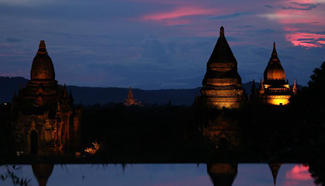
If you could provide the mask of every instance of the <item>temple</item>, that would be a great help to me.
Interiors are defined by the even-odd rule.
[[[233,109],[239,108],[243,99],[244,92],[242,88],[241,79],[237,71],[237,62],[233,54],[225,37],[224,30],[223,26],[220,29],[220,36],[210,57],[207,63],[207,70],[202,83],[201,94],[201,99],[204,104],[209,107],[214,108],[220,109],[224,108]]]
[[[139,101],[135,100],[134,96],[133,95],[132,89],[130,86],[128,91],[128,95],[127,99],[124,101],[124,105],[127,106],[142,106],[142,103]]]
[[[276,186],[277,177],[279,170],[281,166],[281,164],[279,163],[270,163],[268,164],[272,174],[274,186]]]
[[[33,61],[31,71],[31,76],[25,88],[19,90],[17,94],[14,95],[12,102],[12,111],[15,117],[12,125],[14,128],[15,146],[17,155],[25,154],[44,155],[48,155],[65,153],[77,148],[78,146],[80,131],[80,122],[81,110],[74,108],[72,94],[68,92],[66,86],[60,86],[55,79],[55,73],[52,61],[47,52],[45,43],[42,39],[40,42],[38,51]]]
[[[207,167],[207,171],[212,181],[214,186],[231,186],[233,183],[237,175],[238,164],[234,163],[215,163],[209,164],[208,162]]]
[[[260,100],[264,103],[271,105],[285,105],[289,104],[289,100],[292,95],[297,93],[297,88],[296,79],[293,86],[291,90],[288,81],[286,78],[285,72],[278,57],[278,56],[275,43],[273,45],[273,50],[268,64],[264,72],[264,82],[261,80],[260,86],[259,93]]]
[[[52,164],[33,164],[32,167],[33,173],[37,180],[39,184],[39,186],[46,186],[48,180],[51,175],[54,168],[54,165]]]

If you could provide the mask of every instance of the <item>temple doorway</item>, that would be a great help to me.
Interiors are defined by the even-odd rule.
[[[31,154],[37,154],[38,150],[38,135],[36,131],[34,129],[30,134]]]

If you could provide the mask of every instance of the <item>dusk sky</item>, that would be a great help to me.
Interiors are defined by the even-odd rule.
[[[206,69],[206,63],[211,53],[219,35],[219,27],[224,26],[227,39],[238,62],[238,69],[243,81],[260,80],[271,54],[273,40],[277,43],[278,54],[290,83],[296,78],[299,84],[306,84],[314,68],[318,67],[325,59],[325,0],[253,0],[249,1],[235,0],[222,1],[210,0],[82,0],[75,1],[68,0],[0,0],[0,76],[22,76],[28,78],[33,58],[37,52],[39,40],[45,40],[49,54],[53,61],[56,73],[56,78],[60,84],[109,87],[132,87],[148,89],[183,88],[192,88],[200,86]]]

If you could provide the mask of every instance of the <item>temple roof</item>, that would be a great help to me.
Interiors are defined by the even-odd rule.
[[[55,78],[55,74],[53,64],[51,58],[48,56],[46,48],[45,42],[46,41],[42,40],[40,42],[38,51],[33,61],[31,71],[31,80],[54,80]]]
[[[275,42],[273,44],[273,49],[271,57],[267,66],[264,72],[264,79],[267,80],[285,80],[285,73],[280,61],[277,54]]]
[[[218,39],[214,49],[208,61],[208,64],[215,63],[232,63],[237,64],[237,62],[233,54],[227,41],[225,37],[224,31],[224,27],[222,26],[220,29],[220,35]]]

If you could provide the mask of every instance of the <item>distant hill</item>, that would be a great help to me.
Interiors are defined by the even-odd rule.
[[[200,88],[186,89],[173,89],[151,90],[145,90],[133,88],[133,93],[135,98],[145,104],[160,104],[158,105],[167,104],[170,102],[174,105],[191,105],[194,101],[195,96],[199,95]],[[126,98],[128,94],[128,88],[120,88],[110,87],[106,88],[92,87],[88,87],[68,86],[68,89],[71,90],[76,104],[80,103],[86,105],[98,104],[115,103],[123,102]],[[19,87],[25,87],[28,80],[24,78],[20,77],[0,77],[0,102],[7,102],[11,100],[13,95],[15,91],[18,91]],[[243,87],[249,95],[251,87],[251,82],[247,83],[243,83]]]
[[[22,77],[0,77],[0,102],[8,102],[12,97],[14,93],[14,92],[19,90],[19,87],[25,87],[28,80]]]

